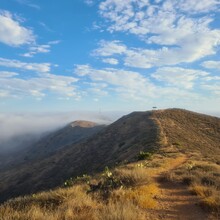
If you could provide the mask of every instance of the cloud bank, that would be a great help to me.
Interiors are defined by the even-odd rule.
[[[30,143],[32,138],[34,140],[46,133],[55,130],[64,126],[76,120],[86,120],[96,122],[102,124],[109,124],[119,118],[124,113],[120,112],[108,112],[104,113],[90,112],[67,112],[63,113],[40,113],[12,114],[14,113],[6,114],[0,113],[0,152],[10,150],[16,149],[16,147],[25,147],[19,145],[22,143]]]

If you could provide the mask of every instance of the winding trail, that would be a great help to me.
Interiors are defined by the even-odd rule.
[[[205,220],[209,219],[207,213],[201,209],[202,208],[198,205],[200,201],[199,197],[191,194],[188,188],[184,184],[180,183],[173,182],[167,181],[160,181],[161,177],[164,172],[168,172],[176,168],[181,165],[187,161],[187,157],[184,155],[179,157],[174,160],[161,172],[153,174],[152,176],[158,184],[160,192],[160,196],[156,198],[158,202],[158,208],[149,212],[149,220],[155,220],[159,219],[170,220]]]

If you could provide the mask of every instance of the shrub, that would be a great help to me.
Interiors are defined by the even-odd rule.
[[[148,152],[140,151],[139,155],[138,156],[138,160],[144,160],[149,159],[152,155],[152,153]]]
[[[70,178],[65,181],[63,185],[65,186],[63,187],[70,187],[77,184],[84,183],[89,184],[91,179],[91,176],[90,176],[86,174],[81,175],[83,176],[78,176],[75,178]]]

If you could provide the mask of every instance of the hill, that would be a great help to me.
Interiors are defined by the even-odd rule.
[[[40,190],[49,189],[63,184],[65,180],[71,176],[81,175],[85,173],[94,173],[102,170],[106,166],[113,166],[116,164],[126,160],[131,161],[135,159],[141,150],[150,151],[156,147],[158,147],[158,133],[159,131],[152,117],[152,112],[136,112],[123,117],[114,123],[108,126],[81,143],[74,143],[69,145],[62,149],[60,149],[54,154],[39,160],[28,160],[23,164],[7,170],[0,173],[1,177],[0,190],[0,200],[3,201],[9,198],[25,194],[33,193]]]
[[[179,109],[169,109],[164,111],[135,112],[123,117],[81,143],[72,144],[60,149],[54,154],[40,160],[28,162],[19,166],[0,173],[1,177],[0,189],[1,201],[17,196],[36,192],[40,190],[47,190],[61,185],[70,177],[80,176],[83,174],[94,174],[103,170],[105,166],[113,167],[123,162],[130,163],[136,161],[140,151],[149,152],[153,152],[171,147],[172,151],[174,147],[176,151],[184,153],[188,152],[199,153],[208,160],[218,163],[220,147],[219,143],[220,131],[220,119],[218,118]]]
[[[62,128],[45,135],[37,141],[33,141],[29,143],[23,141],[23,143],[26,143],[23,148],[19,148],[6,155],[2,155],[2,159],[0,163],[0,171],[11,169],[12,167],[24,164],[24,165],[28,162],[34,163],[32,162],[37,161],[50,156],[54,154],[59,150],[66,147],[68,145],[78,143],[85,140],[96,133],[103,129],[106,125],[100,125],[93,122],[87,121],[75,121]],[[28,137],[22,137],[19,139],[27,139]],[[30,137],[28,138],[32,140],[33,138]]]
[[[80,120],[81,121],[75,121],[69,124],[63,128],[56,131],[48,135],[39,141],[34,145],[28,149],[25,156],[26,160],[36,160],[40,159],[45,158],[53,154],[57,151],[69,145],[79,143],[86,140],[90,137],[102,130],[105,126],[106,125],[100,125],[96,123],[88,121],[84,121]]]
[[[158,123],[161,129],[161,135],[164,136],[164,144],[170,145],[174,145],[178,147],[183,151],[188,152],[193,152],[202,153],[203,157],[214,162],[220,163],[220,157],[219,159],[220,151],[220,118],[206,115],[179,109],[170,109],[162,111],[154,111],[154,117]]]

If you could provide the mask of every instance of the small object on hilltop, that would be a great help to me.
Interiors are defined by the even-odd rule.
[[[154,111],[155,110],[158,108],[155,106],[152,107]]]

